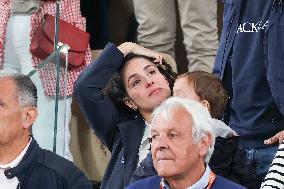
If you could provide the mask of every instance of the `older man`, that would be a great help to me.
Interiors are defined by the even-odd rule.
[[[0,74],[0,189],[14,189],[18,188],[23,189],[66,189],[70,188],[83,189],[88,189],[92,187],[83,173],[69,161],[49,151],[41,149],[35,139],[30,136],[30,129],[37,116],[37,91],[35,86],[28,76],[18,74]]]
[[[154,166],[158,173],[158,176],[151,177],[138,181],[127,187],[127,189],[145,188],[150,189],[184,189],[188,188],[193,189],[216,188],[220,189],[224,188],[237,189],[245,188],[228,180],[216,175],[212,172],[207,164],[213,151],[214,143],[214,134],[212,130],[212,120],[208,111],[202,106],[196,102],[183,99],[176,97],[172,97],[167,100],[156,109],[153,114],[151,134],[152,136],[151,152],[152,152]]]

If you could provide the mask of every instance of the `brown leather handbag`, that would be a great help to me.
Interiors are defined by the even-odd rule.
[[[75,66],[80,66],[85,63],[85,53],[87,49],[89,42],[89,35],[86,31],[81,30],[73,25],[64,21],[60,19],[59,22],[58,41],[58,45],[67,44],[70,48],[68,52],[68,64]],[[54,44],[55,22],[55,17],[46,13],[44,20],[42,24],[36,31],[31,41],[30,48],[31,53],[36,57],[43,60],[47,58],[54,50]],[[62,59],[65,60],[65,56],[61,56]]]

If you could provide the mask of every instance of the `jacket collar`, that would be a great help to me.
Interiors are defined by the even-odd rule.
[[[4,173],[8,179],[10,179],[16,176],[24,173],[25,174],[26,174],[26,170],[32,166],[32,165],[35,161],[39,152],[40,148],[38,144],[34,138],[32,138],[32,140],[28,149],[26,153],[21,161],[18,166],[15,167],[4,171]],[[18,176],[18,178],[20,182],[20,178]]]

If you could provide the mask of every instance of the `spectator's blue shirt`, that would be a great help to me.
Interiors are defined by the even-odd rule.
[[[161,178],[158,176],[152,176],[138,181],[131,184],[124,189],[161,189],[160,185],[161,181]],[[222,177],[217,175],[215,180],[212,185],[211,189],[244,189],[246,188],[242,186],[232,182]]]
[[[205,171],[200,179],[195,183],[191,186],[187,187],[187,189],[197,189],[206,188],[209,182],[211,169],[210,168],[207,164],[206,167]],[[162,178],[161,180],[163,189],[170,189],[170,187],[166,181],[166,180]]]

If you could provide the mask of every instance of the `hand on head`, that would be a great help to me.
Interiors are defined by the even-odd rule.
[[[129,42],[125,42],[118,46],[118,48],[124,55],[125,56],[130,53],[132,53],[140,55],[144,55],[149,57],[153,57],[154,58],[154,62],[161,63],[162,61],[162,56],[158,53],[149,49],[143,47],[135,43]]]

